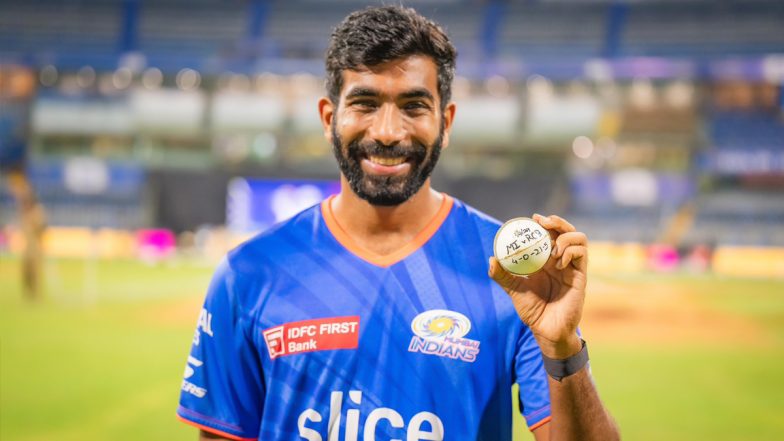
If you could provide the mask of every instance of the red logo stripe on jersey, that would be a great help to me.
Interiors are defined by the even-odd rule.
[[[271,360],[283,356],[316,351],[342,349],[354,349],[358,347],[359,324],[360,316],[344,316],[291,322],[264,330],[263,334]]]

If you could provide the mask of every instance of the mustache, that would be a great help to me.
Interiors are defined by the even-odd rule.
[[[427,153],[427,149],[423,144],[416,142],[407,145],[405,144],[386,145],[380,142],[354,140],[348,146],[348,152],[352,157],[369,156],[374,156],[386,158],[391,158],[403,156],[413,158],[424,158]]]

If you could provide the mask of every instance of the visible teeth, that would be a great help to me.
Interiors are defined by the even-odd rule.
[[[405,158],[387,158],[374,156],[370,156],[369,159],[374,163],[386,166],[393,166],[401,164],[405,162]]]

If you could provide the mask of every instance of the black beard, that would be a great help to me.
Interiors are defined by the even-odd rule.
[[[333,151],[341,171],[355,194],[372,205],[381,206],[393,206],[398,205],[406,201],[420,189],[429,177],[438,161],[442,147],[443,135],[443,123],[439,132],[439,136],[429,148],[423,144],[415,142],[410,145],[402,145],[388,146],[375,142],[361,142],[357,139],[351,141],[344,152],[342,140],[336,131],[336,119],[333,117],[332,132]],[[363,158],[367,158],[372,155],[382,157],[405,157],[411,166],[409,173],[402,176],[380,176],[366,174],[359,163]]]

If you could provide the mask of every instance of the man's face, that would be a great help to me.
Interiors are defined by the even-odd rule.
[[[447,112],[441,113],[438,94],[436,65],[428,56],[412,56],[358,71],[345,70],[343,74],[344,82],[338,105],[325,120],[325,102],[320,105],[323,120],[329,127],[328,135],[341,171],[354,193],[374,205],[391,206],[405,202],[425,184],[437,162],[441,149],[448,144],[448,131],[454,111],[454,105],[447,106]]]

